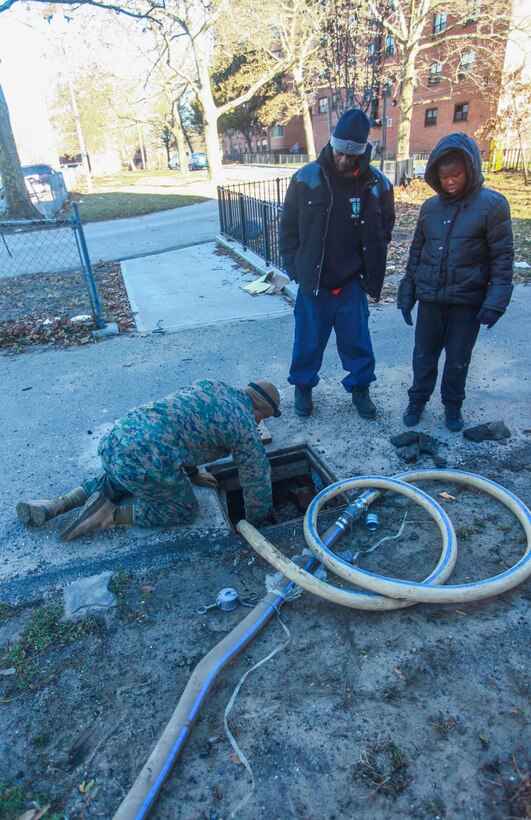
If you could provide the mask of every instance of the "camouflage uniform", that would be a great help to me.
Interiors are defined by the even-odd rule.
[[[147,527],[191,521],[196,513],[197,503],[189,480],[183,471],[183,465],[194,466],[231,455],[237,467],[244,498],[246,518],[255,525],[261,524],[268,515],[272,506],[270,467],[255,421],[251,399],[243,390],[233,388],[221,381],[201,380],[160,400],[137,407],[116,422],[112,429],[100,442],[98,450],[106,474],[83,482],[83,486],[88,495],[100,488],[115,504],[128,494],[135,497],[135,525]]]

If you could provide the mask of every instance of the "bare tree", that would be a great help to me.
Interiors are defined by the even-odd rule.
[[[339,117],[347,108],[356,107],[370,114],[373,101],[377,97],[381,77],[382,53],[382,27],[381,20],[385,15],[388,3],[376,1],[378,12],[377,16],[368,12],[366,0],[325,0],[326,16],[320,55],[324,65],[321,75],[322,83],[328,85],[332,93],[333,106]]]
[[[309,102],[309,93],[322,65],[319,53],[322,40],[325,15],[325,5],[318,0],[283,0],[271,8],[273,12],[271,23],[273,33],[279,49],[291,67],[294,94],[298,105],[298,113],[302,118],[308,155],[310,160],[315,159],[316,153]]]
[[[128,0],[124,3],[95,0],[57,0],[54,6],[89,6],[126,15],[141,21],[160,42],[159,54],[195,95],[202,114],[205,146],[209,161],[210,173],[215,180],[221,180],[222,174],[218,127],[219,117],[251,99],[256,92],[279,72],[289,67],[288,61],[273,47],[269,24],[259,12],[263,7],[258,0],[245,0],[236,7],[230,0],[214,0],[204,3],[193,0],[183,0],[178,4],[168,4],[159,0]],[[234,98],[221,105],[216,105],[211,80],[211,73],[217,69],[216,60],[227,48],[227,32],[233,32],[233,41],[229,47],[244,51],[250,47],[257,53],[260,49],[260,59],[253,63],[254,72],[248,72],[246,87]],[[18,0],[0,0],[0,12],[12,7]],[[32,0],[32,2],[45,4],[49,0]]]
[[[529,185],[529,178],[526,153],[527,142],[531,136],[531,105],[529,91],[529,83],[526,76],[524,63],[509,71],[504,73],[502,80],[502,91],[496,113],[486,120],[481,129],[481,133],[487,135],[496,140],[505,135],[511,135],[518,144],[523,165],[525,184]]]
[[[397,159],[405,159],[409,154],[409,147],[415,88],[419,72],[426,69],[426,64],[439,47],[441,61],[451,61],[459,50],[472,43],[481,43],[495,52],[502,48],[510,25],[511,6],[502,0],[490,0],[489,4],[480,4],[475,0],[392,0],[389,11],[382,16],[376,0],[365,0],[369,11],[381,25],[383,34],[392,39],[396,53],[394,65],[400,86],[397,149]]]
[[[1,84],[0,86],[0,175],[3,188],[3,194],[5,202],[5,209],[1,216],[10,219],[42,219],[42,216],[32,204],[25,183],[18,152],[12,129],[7,102]]]

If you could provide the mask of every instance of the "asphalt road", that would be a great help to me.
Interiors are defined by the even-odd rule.
[[[218,200],[210,200],[182,208],[163,211],[143,216],[106,222],[93,223],[85,225],[85,235],[90,257],[93,263],[101,261],[119,261],[182,248],[213,241],[219,232]]]

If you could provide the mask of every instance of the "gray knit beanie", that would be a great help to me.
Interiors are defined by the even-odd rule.
[[[330,143],[335,150],[346,155],[360,155],[364,153],[367,147],[370,128],[370,122],[366,114],[361,109],[350,109],[343,114],[336,125],[333,134],[330,139]]]

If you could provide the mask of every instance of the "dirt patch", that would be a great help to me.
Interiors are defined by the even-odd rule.
[[[0,348],[12,353],[18,353],[36,345],[48,345],[59,347],[94,343],[92,332],[96,328],[91,316],[86,282],[80,269],[67,272],[28,274],[2,279],[0,305]],[[105,322],[117,322],[120,332],[132,331],[135,326],[119,263],[101,263],[94,266],[94,276]],[[87,316],[85,320],[75,320],[79,316]]]
[[[457,605],[419,605],[386,613],[345,609],[306,594],[280,609],[279,617],[291,633],[288,646],[247,677],[227,721],[243,754],[248,758],[256,784],[253,794],[235,816],[243,819],[296,817],[305,819],[355,817],[526,818],[531,810],[526,737],[529,693],[526,672],[528,583],[496,598]],[[0,817],[15,817],[35,804],[49,807],[45,816],[67,818],[111,817],[139,773],[169,719],[194,667],[249,611],[241,607],[228,613],[215,608],[200,616],[197,608],[212,603],[221,587],[234,587],[242,595],[265,592],[265,577],[272,571],[240,537],[203,538],[170,550],[164,565],[136,573],[117,565],[113,585],[118,604],[108,615],[81,622],[77,636],[46,620],[55,638],[47,641],[34,622],[43,623],[42,608],[2,606],[0,695],[3,701]],[[223,672],[203,707],[184,752],[160,794],[153,817],[185,820],[227,818],[250,790],[250,777],[225,735],[222,715],[241,676],[287,639],[276,616]],[[516,562],[525,550],[525,533],[507,509],[481,493],[459,485],[431,483],[421,485],[447,509],[458,533],[459,553],[451,583],[465,583],[503,571]],[[420,581],[437,563],[441,536],[423,508],[393,494],[376,503],[380,526],[375,534],[358,525],[341,543],[340,549],[359,553],[357,564],[367,570]],[[531,446],[521,444],[511,449],[491,444],[496,451],[462,467],[497,481],[523,499],[529,498]],[[264,534],[291,557],[305,546],[300,520],[270,528]],[[53,608],[59,592],[53,587],[39,607]],[[22,679],[22,669],[32,662],[32,677]],[[389,539],[370,552],[375,543],[387,535]]]

